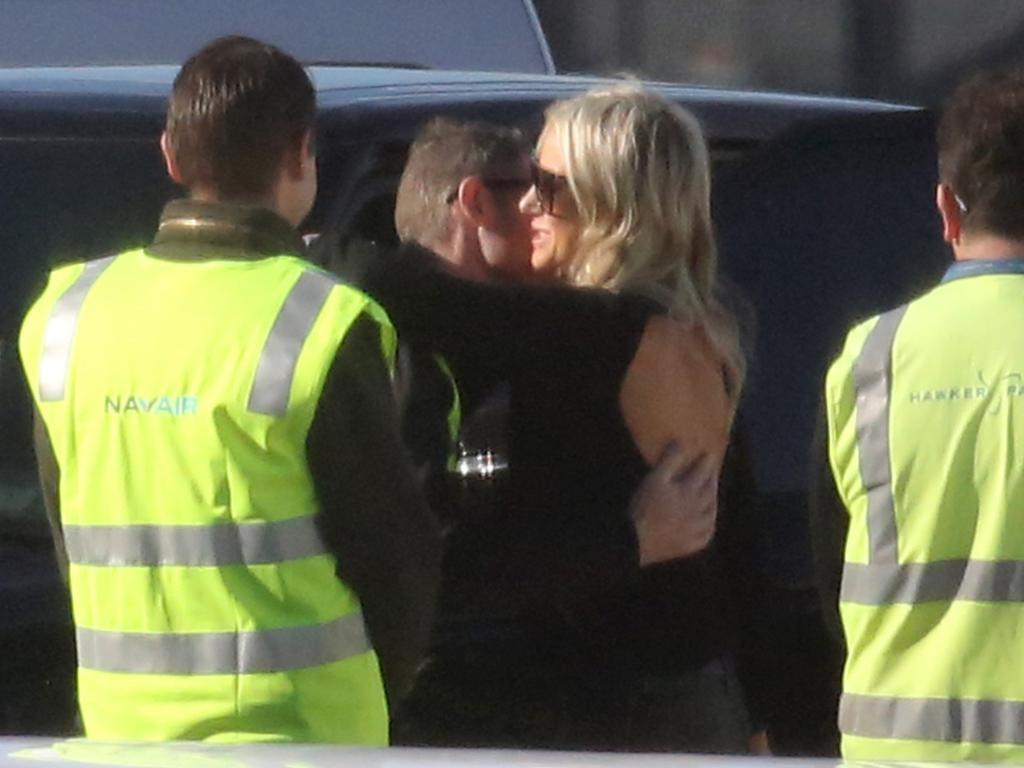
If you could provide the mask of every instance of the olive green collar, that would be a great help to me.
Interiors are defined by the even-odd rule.
[[[150,250],[157,257],[187,259],[203,258],[206,254],[222,257],[229,255],[238,258],[260,258],[272,255],[303,255],[304,249],[303,242],[297,231],[280,216],[266,208],[239,204],[182,199],[172,201],[166,205],[161,216],[159,227]]]

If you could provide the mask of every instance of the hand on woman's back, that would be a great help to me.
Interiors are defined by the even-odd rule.
[[[633,498],[630,511],[637,534],[640,567],[694,555],[707,547],[714,535],[717,515],[718,459],[706,454],[688,463],[679,447],[673,443],[667,449],[652,471],[648,473]]]

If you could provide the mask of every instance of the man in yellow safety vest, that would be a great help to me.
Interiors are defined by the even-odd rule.
[[[372,300],[303,260],[298,227],[317,193],[313,148],[314,90],[305,70],[289,55],[256,40],[231,36],[214,41],[187,61],[175,80],[161,144],[170,176],[188,189],[189,198],[168,204],[151,246],[56,270],[25,319],[20,340],[22,359],[37,409],[37,442],[43,487],[70,584],[78,650],[80,706],[87,736],[123,740],[319,741],[370,744],[387,743],[387,705],[407,689],[426,643],[437,589],[439,550],[437,534],[401,445],[389,375],[396,336],[385,314]]]
[[[1024,631],[1024,528],[1014,516],[1024,501],[1024,172],[1024,76],[986,76],[963,84],[947,103],[938,132],[939,178],[936,197],[945,239],[956,258],[939,285],[921,297],[855,326],[827,376],[826,399],[830,461],[835,484],[849,517],[839,605],[848,651],[839,716],[843,756],[854,760],[1024,761],[1024,669],[1019,662],[1019,643]]]

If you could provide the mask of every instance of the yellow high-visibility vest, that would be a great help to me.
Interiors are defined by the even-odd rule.
[[[77,639],[79,699],[87,736],[107,740],[261,740],[386,744],[388,716],[377,658],[368,640],[357,595],[336,577],[334,557],[325,549],[313,521],[318,509],[304,444],[330,367],[351,325],[364,313],[378,321],[386,356],[394,356],[394,333],[382,310],[368,298],[294,256],[181,262],[155,258],[137,249],[114,257],[57,269],[23,323],[20,345],[27,378],[50,437],[60,472],[59,497]]]
[[[848,648],[839,720],[844,758],[857,760],[1024,761],[1024,665],[1020,662],[1024,625],[1024,439],[1024,274],[999,273],[946,281],[921,298],[855,327],[828,374],[826,385],[830,460],[837,488],[850,516],[840,606]]]

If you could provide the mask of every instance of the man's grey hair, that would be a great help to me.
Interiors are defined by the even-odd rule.
[[[404,242],[416,242],[428,248],[446,242],[449,236],[449,216],[451,203],[463,179],[470,176],[498,175],[530,152],[521,132],[516,129],[480,122],[467,122],[444,118],[434,118],[422,128],[410,148],[408,158],[397,192],[395,210],[395,225],[398,236]]]

